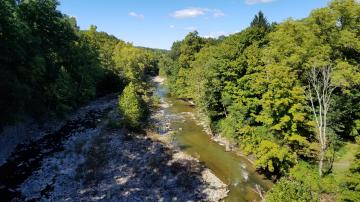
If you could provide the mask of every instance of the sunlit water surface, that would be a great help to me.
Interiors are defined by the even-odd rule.
[[[209,135],[204,132],[204,128],[198,124],[200,122],[194,117],[195,109],[188,102],[176,99],[168,95],[166,87],[162,85],[158,85],[156,93],[161,99],[164,106],[166,106],[163,112],[163,116],[166,120],[164,121],[172,131],[176,131],[175,141],[182,150],[197,158],[209,168],[213,171],[215,175],[221,179],[225,183],[229,185],[229,189],[230,191],[225,201],[229,202],[248,201],[260,201],[260,197],[256,192],[256,186],[260,186],[262,190],[266,191],[271,187],[272,183],[263,176],[256,173],[254,166],[245,158],[239,156],[232,152],[226,152],[224,147],[221,146],[212,140]]]

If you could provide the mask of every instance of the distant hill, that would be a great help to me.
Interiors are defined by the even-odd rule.
[[[138,48],[151,51],[153,52],[162,53],[167,53],[170,51],[165,49],[152,48],[139,46],[135,46]]]

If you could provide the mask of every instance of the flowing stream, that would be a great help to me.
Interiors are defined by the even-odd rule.
[[[162,85],[157,85],[156,93],[161,99],[161,103],[162,107],[158,110],[161,122],[157,125],[160,133],[165,135],[170,132],[175,132],[174,139],[174,143],[180,148],[191,155],[197,158],[207,167],[213,171],[216,176],[229,186],[230,191],[225,201],[260,201],[256,186],[266,192],[273,184],[260,175],[256,173],[255,169],[251,162],[244,157],[239,156],[232,152],[226,152],[224,147],[213,141],[208,134],[204,131],[204,127],[200,125],[200,122],[195,115],[197,111],[188,102],[177,99],[168,95],[166,87]],[[26,145],[19,145],[18,149],[13,153],[6,163],[0,166],[0,193],[2,200],[9,201],[13,199],[21,199],[20,193],[17,187],[21,184],[36,170],[40,167],[42,161],[45,157],[62,150],[62,141],[78,131],[96,127],[97,121],[103,114],[100,112],[94,112],[89,109],[85,116],[68,122],[56,132],[46,135],[41,139]],[[106,111],[106,104],[103,110],[99,111]],[[110,102],[105,99],[104,103]],[[44,194],[48,191],[46,187]]]
[[[238,155],[233,152],[226,152],[224,147],[213,141],[209,135],[204,131],[204,127],[199,124],[200,121],[194,115],[196,111],[188,102],[169,96],[166,87],[163,85],[157,85],[156,93],[160,98],[163,107],[159,109],[161,112],[163,119],[162,124],[158,125],[159,132],[162,134],[173,131],[175,133],[174,138],[174,143],[186,152],[200,160],[200,162],[213,171],[216,176],[229,186],[229,192],[228,196],[225,200],[226,202],[251,201],[260,201],[261,199],[256,191],[257,187],[266,192],[271,187],[272,183],[263,176],[256,173],[255,169],[251,162],[247,159]]]

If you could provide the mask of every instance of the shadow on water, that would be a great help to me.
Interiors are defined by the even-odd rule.
[[[21,144],[16,147],[15,151],[0,168],[0,191],[1,201],[21,200],[21,193],[17,190],[19,185],[21,185],[27,178],[31,176],[33,172],[40,168],[42,160],[46,157],[56,152],[63,150],[62,141],[70,137],[75,132],[82,132],[88,129],[95,128],[97,123],[97,119],[100,118],[101,114],[95,111],[89,111],[83,118],[79,118],[75,120],[68,121],[57,131],[46,135],[40,139],[26,144]],[[46,194],[52,187],[47,187],[42,192],[42,194]]]

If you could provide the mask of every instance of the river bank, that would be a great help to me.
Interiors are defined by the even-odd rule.
[[[258,174],[253,163],[246,157],[225,147],[221,143],[214,141],[214,137],[209,129],[206,125],[206,120],[202,118],[194,106],[186,100],[178,99],[170,95],[165,85],[160,82],[157,83],[156,94],[160,99],[159,107],[153,114],[154,129],[158,137],[173,147],[188,154],[199,161],[212,171],[218,178],[228,186],[228,195],[224,200],[228,202],[237,201],[260,201],[261,197],[259,193],[265,192],[271,187],[272,183],[263,176]]]
[[[206,116],[201,112],[197,109],[196,108],[195,113],[190,114],[191,118],[200,126],[203,127],[203,131],[207,134],[208,134],[211,139],[216,142],[220,145],[224,147],[225,151],[229,152],[233,152],[240,156],[245,158],[253,165],[255,165],[254,159],[249,156],[243,154],[243,153],[239,148],[236,143],[235,143],[227,138],[224,137],[219,134],[214,134],[211,129],[210,126],[210,122]],[[165,79],[165,78],[160,76],[156,76],[151,80],[157,85],[164,85]],[[194,102],[190,100],[185,100],[183,101],[188,102],[191,106],[196,106]],[[168,107],[168,104],[163,102],[164,103],[161,103],[160,107],[165,108],[163,107]]]
[[[23,121],[13,125],[5,127],[0,134],[0,166],[4,164],[5,162],[16,149],[17,146],[21,144],[29,144],[33,142],[37,141],[44,137],[44,136],[54,134],[67,124],[67,122],[76,122],[76,120],[85,120],[87,115],[91,112],[94,113],[101,113],[110,108],[115,104],[117,96],[116,94],[111,94],[93,101],[70,114],[66,117],[62,119],[56,118],[51,118],[41,123],[29,118]]]
[[[117,96],[111,96],[94,102],[74,113],[69,120],[63,121],[50,132],[43,131],[43,135],[33,139],[26,144],[22,144],[14,150],[10,156],[0,167],[2,174],[0,181],[0,188],[2,199],[8,201],[64,201],[68,200],[81,201],[218,201],[225,197],[227,192],[226,185],[194,158],[159,141],[148,137],[145,133],[133,133],[109,123],[120,122],[121,118],[116,111],[117,101]]]
[[[204,132],[209,135],[210,138],[215,142],[222,146],[226,152],[232,152],[236,154],[240,157],[245,158],[254,166],[255,166],[255,159],[250,156],[243,154],[243,153],[239,147],[234,141],[227,138],[218,133],[214,133],[211,129],[210,126],[210,122],[206,116],[201,112],[197,109],[196,110],[196,111],[191,117],[195,120],[197,124],[204,128]],[[195,106],[194,102],[190,102],[188,103]]]

